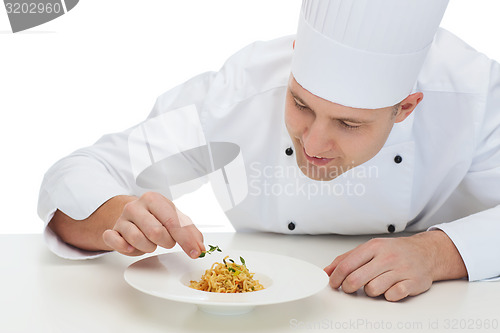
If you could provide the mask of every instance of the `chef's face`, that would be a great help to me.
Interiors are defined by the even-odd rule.
[[[297,164],[303,173],[311,179],[324,181],[333,179],[352,168],[366,162],[377,154],[384,145],[395,122],[401,121],[409,115],[414,107],[407,114],[400,105],[377,109],[362,109],[343,106],[326,100],[312,94],[300,86],[291,74],[287,91],[285,109],[285,120],[287,129],[295,148]]]

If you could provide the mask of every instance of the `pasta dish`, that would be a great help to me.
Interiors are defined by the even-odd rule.
[[[242,293],[255,291],[265,289],[259,281],[253,279],[254,273],[250,273],[246,266],[244,259],[240,257],[241,263],[243,264],[237,264],[227,256],[223,259],[223,263],[215,262],[202,276],[200,281],[190,281],[190,287],[197,290],[221,293]]]

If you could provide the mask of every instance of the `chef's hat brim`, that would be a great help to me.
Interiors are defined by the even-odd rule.
[[[393,45],[397,52],[373,50],[367,47],[354,46],[344,39],[340,41],[319,30],[306,18],[304,6],[300,16],[292,64],[292,73],[299,84],[310,92],[322,98],[342,105],[359,108],[374,109],[395,105],[408,96],[411,92],[431,44],[447,4],[447,0],[431,0],[435,3],[419,0],[413,0],[410,2],[421,1],[421,5],[427,5],[433,16],[423,30],[427,41],[420,36],[411,36],[423,33],[417,29],[402,29],[408,34],[407,38],[419,38],[425,42],[419,49],[401,50],[401,45]],[[390,51],[392,46],[391,41],[383,40],[385,48]],[[402,34],[401,38],[395,38],[394,44],[403,41],[407,42]],[[342,2],[342,0],[315,0],[319,1]],[[365,27],[365,35],[370,33],[370,27]],[[357,41],[364,32],[359,29]],[[425,8],[420,10],[421,16],[426,14]],[[337,16],[330,18],[339,20],[339,13],[333,13]],[[366,11],[362,15],[377,15]],[[330,19],[327,14],[323,20]],[[352,17],[354,8],[349,13]],[[345,25],[351,24],[347,19]],[[350,2],[363,0],[349,0]]]

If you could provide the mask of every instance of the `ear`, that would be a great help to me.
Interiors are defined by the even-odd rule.
[[[423,98],[423,94],[422,92],[418,92],[413,94],[412,94],[407,97],[402,101],[399,103],[398,110],[396,116],[395,122],[397,123],[401,122],[407,118],[413,111],[420,102],[421,102]]]

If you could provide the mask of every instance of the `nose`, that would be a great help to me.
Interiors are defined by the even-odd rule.
[[[329,128],[327,123],[315,120],[311,125],[305,132],[302,139],[303,141],[304,148],[308,155],[313,156],[317,156],[328,157],[331,153],[335,146],[334,141],[332,135],[332,130]]]

